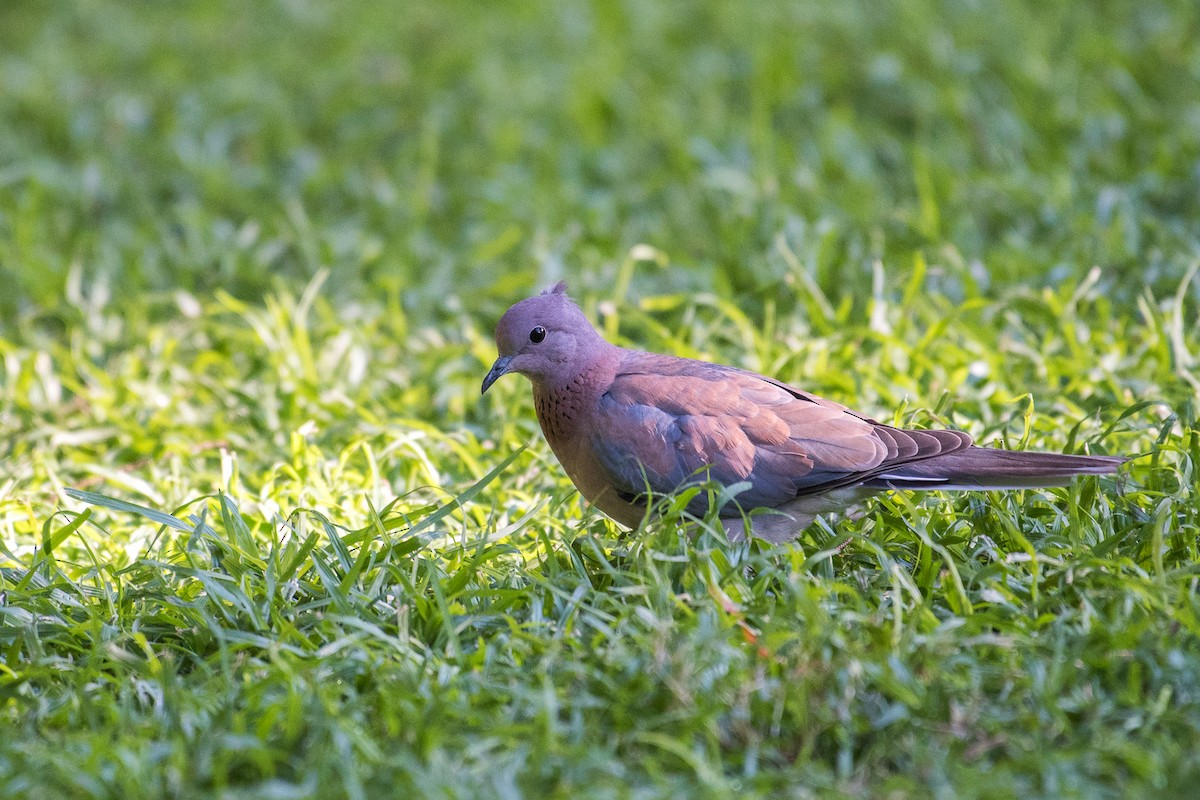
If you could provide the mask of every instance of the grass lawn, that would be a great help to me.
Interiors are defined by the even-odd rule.
[[[1110,798],[1187,796],[1200,786],[1200,9],[1190,2],[579,2],[368,4],[297,0],[142,3],[6,1],[0,5],[0,798],[356,798],[379,797]],[[479,383],[495,355],[490,331],[506,305],[561,278],[614,341],[764,371],[889,422],[964,428],[985,444],[1137,456],[1118,479],[1086,479],[1059,491],[881,496],[855,516],[817,522],[791,546],[733,545],[704,531],[689,539],[670,518],[628,535],[581,502],[539,434],[526,382],[509,377],[480,399]]]

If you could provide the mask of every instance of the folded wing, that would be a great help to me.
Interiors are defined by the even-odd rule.
[[[712,479],[726,485],[748,480],[752,488],[736,497],[742,508],[780,505],[804,494],[860,483],[898,465],[921,461],[970,446],[968,435],[952,431],[905,431],[885,426],[851,412],[844,407],[756,374],[721,366],[653,354],[630,353],[611,386],[600,399],[591,446],[612,484],[623,494],[668,493],[694,480]],[[703,512],[705,500],[697,498],[695,511]]]

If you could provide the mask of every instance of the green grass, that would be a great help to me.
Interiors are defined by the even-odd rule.
[[[1191,3],[694,3],[419,4],[10,2],[0,13],[0,797],[602,797],[1107,798],[1182,796],[1200,781],[1200,275],[1200,14]],[[1119,478],[1036,492],[882,497],[779,548],[680,534],[677,513],[630,535],[582,505],[537,431],[526,383],[508,377],[480,400],[477,386],[495,354],[489,331],[507,304],[564,276],[591,317],[621,343],[755,368],[891,421],[961,427],[988,444],[1139,456]]]

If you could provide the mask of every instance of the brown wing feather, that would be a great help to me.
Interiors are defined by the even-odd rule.
[[[610,480],[623,492],[640,493],[648,486],[656,492],[669,492],[688,482],[700,471],[725,484],[749,480],[753,487],[738,498],[747,507],[779,505],[801,495],[854,484],[901,464],[926,459],[970,444],[967,435],[948,431],[907,431],[884,426],[841,406],[756,374],[722,366],[658,355],[630,352],[607,392],[600,398],[593,447]]]

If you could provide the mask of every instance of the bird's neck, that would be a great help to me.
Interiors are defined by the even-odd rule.
[[[615,348],[592,360],[583,368],[573,371],[570,376],[558,381],[535,381],[533,387],[535,407],[538,419],[544,434],[554,450],[569,443],[574,436],[580,433],[580,420],[589,415],[601,396],[612,383],[616,373],[619,358]]]

